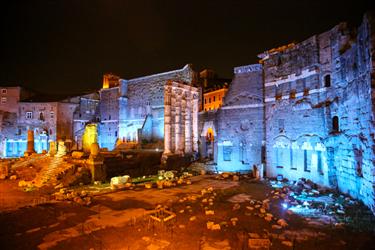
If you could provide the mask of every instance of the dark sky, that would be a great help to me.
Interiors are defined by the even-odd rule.
[[[190,0],[156,1],[126,0],[64,0],[26,1],[9,0],[10,3],[0,5],[1,34],[0,49],[0,82],[2,86],[19,84],[48,93],[75,93],[101,87],[102,73],[112,72],[126,79],[181,68],[187,63],[191,63],[198,69],[205,67],[213,68],[221,77],[231,78],[233,67],[257,62],[257,53],[295,41],[301,41],[315,34],[326,31],[341,21],[348,21],[356,25],[359,24],[365,11],[372,8],[371,0],[311,1],[300,0],[290,1],[250,0],[240,1],[234,0],[222,1]]]

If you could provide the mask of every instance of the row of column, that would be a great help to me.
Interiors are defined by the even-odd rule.
[[[198,93],[197,89],[188,85],[173,82],[166,85],[165,90],[164,132],[164,154],[174,153],[178,154],[189,153],[198,151]]]

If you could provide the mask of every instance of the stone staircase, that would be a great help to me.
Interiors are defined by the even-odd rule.
[[[52,157],[49,161],[45,163],[38,175],[34,180],[34,185],[37,187],[41,187],[45,185],[56,185],[58,181],[57,180],[58,175],[63,172],[73,167],[75,165],[65,162],[64,162],[63,158],[56,157]]]

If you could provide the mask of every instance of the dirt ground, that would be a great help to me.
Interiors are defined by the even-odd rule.
[[[266,249],[371,249],[375,244],[374,227],[363,227],[361,231],[348,226],[340,227],[315,223],[297,214],[289,213],[281,207],[280,201],[269,198],[272,187],[263,182],[247,179],[238,181],[216,179],[211,175],[192,177],[192,184],[160,190],[156,189],[125,190],[96,195],[91,206],[82,206],[72,202],[58,202],[19,208],[24,204],[32,203],[35,198],[45,194],[32,192],[28,193],[23,192],[10,181],[0,182],[1,205],[0,220],[0,249],[133,249],[137,250],[150,249],[177,249],[181,250],[200,249],[212,250],[217,249],[247,249],[251,246],[267,245]],[[162,224],[150,218],[148,211],[154,209],[159,204],[167,206],[169,211],[175,212],[176,217]],[[262,201],[267,198],[271,201],[268,211],[273,217],[271,221],[266,221],[253,201]],[[277,226],[279,219],[284,219],[288,225],[282,228]],[[208,229],[207,223],[221,228],[217,230]]]

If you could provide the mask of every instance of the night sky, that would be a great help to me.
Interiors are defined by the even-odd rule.
[[[211,1],[199,0],[183,1],[179,0],[169,1],[158,0],[152,1],[101,0],[21,1],[13,0],[6,4],[1,4],[0,86],[22,85],[46,93],[77,93],[100,88],[103,73],[111,72],[125,79],[182,68],[186,63],[192,63],[197,70],[207,67],[214,69],[221,77],[231,78],[233,67],[258,62],[257,53],[292,42],[301,41],[311,36],[328,30],[341,21],[348,21],[354,25],[359,24],[365,11],[371,9],[371,0],[311,1],[300,0],[292,1],[246,0]]]

